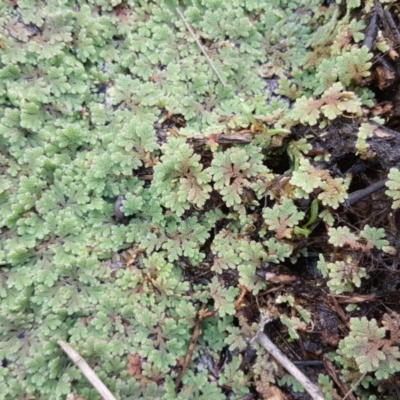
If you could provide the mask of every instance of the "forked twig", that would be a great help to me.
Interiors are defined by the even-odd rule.
[[[259,343],[299,382],[310,395],[313,400],[325,400],[319,387],[309,380],[278,348],[263,332],[265,322],[261,321],[260,326],[261,328],[257,334],[254,339]]]
[[[221,83],[226,88],[226,84],[222,77],[219,73],[216,67],[213,62],[208,55],[204,48],[201,44],[191,27],[187,21],[183,14],[179,9],[180,8],[176,8],[176,10],[182,20],[196,42],[202,52],[206,58],[211,67],[216,74]]]
[[[98,377],[91,367],[87,363],[82,356],[68,345],[68,344],[62,341],[57,341],[58,344],[73,362],[81,371],[92,385],[97,391],[104,400],[117,400],[110,391]]]

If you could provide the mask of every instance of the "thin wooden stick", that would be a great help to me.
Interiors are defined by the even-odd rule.
[[[183,21],[186,27],[189,31],[207,60],[213,70],[216,74],[221,83],[224,87],[226,87],[226,83],[224,81],[222,77],[219,73],[216,67],[213,62],[208,55],[203,47],[189,24],[183,14],[179,9],[180,8],[176,8],[176,10],[180,17]]]
[[[343,398],[342,400],[343,400],[347,399],[362,381],[365,377],[367,373],[366,371],[360,378],[352,387],[349,391]]]
[[[313,383],[289,360],[269,338],[260,330],[254,339],[259,343],[299,382],[310,395],[313,400],[325,400],[323,395],[318,386]]]
[[[248,292],[248,288],[246,286],[240,285],[239,284],[240,293],[238,298],[235,302],[235,303],[234,307],[236,311],[240,309],[242,307],[242,303],[245,296]]]
[[[345,394],[347,393],[349,397],[347,398],[350,400],[356,400],[356,397],[350,393],[351,391],[345,383],[341,382],[337,375],[334,367],[331,361],[326,357],[323,358],[323,363],[329,376],[331,377],[342,393]]]
[[[58,344],[73,362],[81,371],[92,385],[96,389],[100,395],[104,400],[117,400],[113,395],[99,378],[93,370],[81,356],[73,349],[66,343],[62,341],[57,341]]]
[[[184,375],[189,364],[195,348],[198,338],[200,334],[200,328],[201,320],[202,320],[200,316],[198,316],[195,327],[192,334],[191,340],[189,345],[188,350],[184,359],[182,369],[175,382],[175,388],[178,388]],[[201,310],[201,311],[205,311],[206,305],[207,304],[203,304]]]
[[[203,304],[201,308],[198,313],[196,324],[194,328],[188,350],[184,359],[182,369],[175,382],[175,388],[178,388],[184,375],[189,364],[192,356],[195,349],[198,338],[201,332],[200,328],[202,320],[208,317],[214,316],[216,313],[216,311],[208,312],[206,310],[206,304]]]
[[[356,203],[360,200],[384,188],[387,181],[387,179],[383,179],[363,189],[357,191],[350,194],[344,204],[349,207]]]

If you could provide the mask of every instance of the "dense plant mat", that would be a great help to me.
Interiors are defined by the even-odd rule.
[[[80,354],[117,399],[263,399],[304,398],[303,389],[254,339],[264,319],[266,335],[322,390],[326,399],[397,399],[400,393],[399,214],[400,199],[399,6],[389,1],[341,2],[268,0],[138,1],[7,0],[0,2],[0,200],[1,204],[0,279],[0,399],[97,399],[99,395],[56,343],[66,342]]]

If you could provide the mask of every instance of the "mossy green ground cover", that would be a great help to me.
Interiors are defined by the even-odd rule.
[[[148,398],[211,399],[238,398],[252,391],[266,396],[268,386],[274,384],[276,366],[259,345],[251,361],[245,359],[245,352],[258,324],[241,317],[234,308],[241,284],[254,297],[269,286],[256,271],[264,263],[293,262],[307,250],[297,242],[312,233],[310,227],[317,220],[336,226],[332,212],[345,200],[349,182],[315,166],[318,157],[305,157],[312,147],[304,139],[295,141],[289,130],[297,124],[327,124],[339,115],[362,116],[362,107],[372,105],[373,93],[359,85],[369,74],[371,55],[361,44],[365,24],[349,16],[358,3],[324,6],[321,1],[218,1],[108,1],[10,1],[0,3],[0,138],[1,266],[0,399],[61,399],[74,392],[93,400],[99,396],[57,345],[57,340],[65,340],[81,354],[118,399]],[[197,346],[178,393],[173,384],[188,348],[200,305],[205,303],[216,315],[204,320]],[[352,290],[365,275],[364,269],[338,276],[334,272],[341,266],[320,259],[321,267],[331,279],[330,288]],[[350,239],[380,249],[388,244],[382,231],[371,227]],[[222,78],[218,77],[177,13],[178,5]],[[218,144],[220,134],[233,135],[251,134],[252,144]],[[364,372],[376,372],[377,363],[359,372],[355,362],[341,361],[353,373],[348,382],[356,382]],[[285,175],[274,170],[267,160],[282,156],[288,160]],[[128,266],[109,257],[130,247],[134,254]],[[393,356],[385,378],[399,370],[397,353],[386,349],[385,357]],[[124,196],[121,208],[124,220],[115,219],[113,204],[118,196]],[[283,176],[285,183],[278,191],[269,184]],[[230,356],[221,369],[221,353],[229,347]],[[305,312],[295,321],[305,323]],[[289,318],[286,322],[290,330],[295,322]],[[331,387],[323,376],[320,384]]]

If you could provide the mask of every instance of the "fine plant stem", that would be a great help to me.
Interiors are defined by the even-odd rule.
[[[68,344],[62,341],[58,341],[59,345],[68,356],[74,363],[82,372],[88,380],[97,391],[104,400],[117,400],[110,391],[98,377],[91,367],[87,363],[82,356],[68,345]]]
[[[192,335],[189,347],[183,362],[183,365],[180,373],[177,378],[175,382],[175,388],[178,388],[180,384],[188,366],[194,351],[200,332],[200,328],[201,320],[202,319],[198,318],[194,329]],[[205,310],[205,306],[204,304],[204,308]]]
[[[255,339],[257,341],[288,371],[293,377],[299,381],[299,382],[309,394],[313,400],[325,400],[318,386],[309,380],[277,347],[263,332],[259,331]]]
[[[362,381],[365,377],[366,375],[366,371],[360,378],[352,387],[349,391],[343,398],[342,400],[344,400],[349,397],[352,393]]]
[[[178,388],[180,386],[182,379],[189,364],[192,356],[195,349],[198,338],[201,332],[200,326],[203,319],[211,316],[215,315],[215,312],[206,312],[206,304],[203,304],[201,308],[198,313],[198,316],[195,327],[192,334],[191,340],[189,345],[188,350],[184,359],[182,369],[175,382],[175,388]]]
[[[216,67],[213,62],[208,55],[204,48],[201,44],[197,37],[181,11],[177,7],[176,10],[180,17],[191,34],[202,52],[206,58],[208,62],[220,81],[223,86],[226,87],[226,83],[222,77],[219,73]]]

